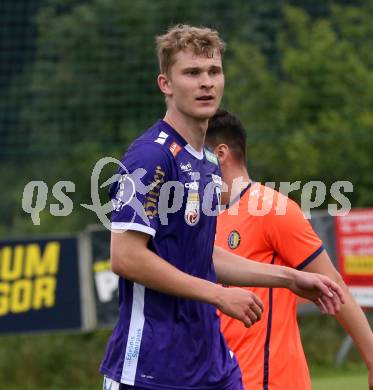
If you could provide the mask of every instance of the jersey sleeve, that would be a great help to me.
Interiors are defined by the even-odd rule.
[[[166,151],[163,150],[162,146],[155,143],[141,143],[130,148],[130,149],[121,161],[121,165],[118,171],[117,179],[112,186],[109,193],[113,205],[113,209],[111,217],[111,228],[114,230],[131,230],[143,232],[154,237],[160,226],[160,222],[158,210],[158,204],[161,188],[164,183],[171,179],[172,175],[172,167],[171,160]]]
[[[305,219],[303,214],[298,204],[290,199],[286,198],[286,210],[279,214],[275,208],[267,217],[265,235],[274,252],[278,254],[285,262],[289,266],[293,268],[302,269],[319,255],[324,249],[322,241],[314,231],[309,221]]]

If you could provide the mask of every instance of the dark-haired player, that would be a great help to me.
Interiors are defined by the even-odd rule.
[[[275,191],[251,180],[246,165],[246,133],[242,124],[238,118],[229,112],[220,109],[209,121],[206,142],[214,151],[220,161],[223,179],[229,190],[223,194],[223,203],[230,205],[218,218],[216,244],[233,253],[266,264],[284,265],[296,269],[326,275],[338,283],[345,292],[346,302],[336,317],[353,338],[358,349],[368,368],[370,389],[373,389],[373,336],[370,327],[361,309],[352,297],[340,276],[332,264],[319,238],[303,215],[298,205],[286,197]],[[262,319],[250,328],[245,328],[238,320],[222,314],[221,319],[221,329],[241,368],[245,390],[310,390],[311,384],[307,364],[301,342],[296,316],[296,296],[288,289],[256,288],[247,288],[258,295],[264,304]],[[233,182],[240,177],[246,186],[235,188]]]

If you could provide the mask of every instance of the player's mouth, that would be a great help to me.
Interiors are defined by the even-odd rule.
[[[196,98],[196,100],[201,101],[210,101],[214,100],[214,97],[211,95],[203,95],[201,96]]]

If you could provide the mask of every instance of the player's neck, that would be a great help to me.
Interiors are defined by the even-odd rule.
[[[232,199],[237,199],[242,191],[251,183],[251,180],[248,172],[245,166],[231,165],[229,168],[224,170],[223,174],[224,180],[228,187],[228,190],[224,199],[225,203],[229,203]]]
[[[208,124],[208,120],[197,120],[191,117],[183,115],[180,113],[175,112],[171,112],[168,110],[163,120],[174,128],[196,151],[200,152],[203,148],[205,140],[205,135],[207,130]]]

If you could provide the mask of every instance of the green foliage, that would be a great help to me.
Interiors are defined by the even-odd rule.
[[[372,67],[373,63],[373,43],[370,38],[373,33],[373,27],[371,22],[371,18],[373,13],[373,3],[371,0],[365,1],[360,0],[348,5],[343,6],[336,4],[332,7],[331,20],[339,36],[351,43],[356,51],[367,66]]]
[[[79,143],[94,142],[99,143],[130,142],[145,126],[149,125],[148,118],[138,117],[138,113],[148,111],[148,116],[156,118],[161,108],[161,96],[157,91],[155,82],[156,64],[151,44],[143,46],[143,40],[147,39],[152,43],[156,25],[150,21],[152,10],[148,8],[145,13],[144,3],[113,0],[108,1],[96,0],[91,3],[72,1],[70,6],[61,12],[61,7],[66,1],[55,1],[41,11],[38,17],[39,33],[37,43],[37,57],[32,71],[30,89],[30,103],[24,111],[22,116],[31,124],[32,144],[39,147],[48,141],[48,153],[51,148],[61,146],[70,147]],[[141,24],[143,31],[138,31]]]
[[[1,340],[2,346],[0,353],[0,378],[3,388],[12,389],[43,389],[47,390],[68,389],[82,389],[97,388],[102,379],[98,369],[109,334],[109,331],[97,331],[93,333],[79,334],[64,334],[60,333],[39,335],[3,336]]]
[[[175,1],[171,4],[165,1],[158,2],[121,0],[95,0],[91,2],[55,0],[42,8],[37,18],[38,29],[36,59],[29,69],[29,84],[27,88],[27,102],[22,111],[22,126],[30,128],[30,151],[49,153],[54,150],[66,149],[81,142],[94,141],[101,144],[128,143],[163,113],[164,109],[163,99],[156,84],[156,77],[158,72],[154,46],[154,37],[166,30],[169,25],[182,22],[217,26],[222,29],[222,35],[248,36],[252,30],[249,26],[241,29],[240,25],[251,26],[244,17],[255,7],[243,5],[241,1],[235,1],[229,6],[208,1],[202,6],[194,0],[187,5],[181,1]],[[265,1],[266,8],[270,10],[275,8]],[[265,9],[264,5],[256,7],[258,12]]]
[[[373,16],[373,2],[354,1],[354,5],[346,5],[344,1],[291,1],[297,8],[269,0],[259,2],[210,0],[203,2],[192,0],[186,3],[181,0],[156,2],[121,0],[52,0],[41,4],[35,20],[36,28],[35,52],[28,56],[21,73],[6,82],[6,89],[0,99],[0,117],[7,121],[0,173],[7,184],[4,190],[4,201],[0,207],[3,218],[0,227],[0,234],[5,235],[79,230],[88,223],[96,223],[97,219],[92,213],[80,207],[79,203],[90,203],[89,174],[98,158],[109,155],[119,158],[130,142],[164,113],[164,103],[155,81],[158,70],[154,47],[154,36],[165,31],[168,26],[181,22],[216,27],[228,44],[225,67],[227,82],[224,104],[240,115],[248,128],[250,166],[253,177],[261,181],[297,181],[322,180],[329,187],[335,180],[351,180],[355,191],[350,197],[354,206],[371,206],[373,156],[372,73],[371,20]],[[76,192],[72,196],[75,206],[73,215],[54,219],[47,211],[42,214],[42,225],[36,228],[31,224],[29,216],[21,210],[21,198],[24,186],[30,180],[44,180],[50,189],[57,180],[72,180],[76,185]],[[55,201],[49,196],[48,205]]]
[[[373,127],[371,111],[373,96],[373,72],[348,40],[338,37],[329,20],[312,20],[299,8],[286,7],[284,11],[286,26],[278,36],[278,44],[281,54],[278,72],[271,72],[264,56],[255,46],[241,42],[232,44],[234,55],[226,68],[228,83],[226,94],[226,103],[229,108],[238,113],[248,127],[249,139],[249,153],[253,175],[261,180],[296,181],[320,180],[328,185],[339,180],[350,180],[354,185],[353,206],[371,205],[369,197],[373,189],[373,174],[369,167],[373,166]]]
[[[164,113],[164,102],[156,84],[158,68],[154,47],[154,37],[166,30],[168,26],[178,23],[186,23],[216,27],[224,38],[233,37],[252,40],[265,50],[270,51],[272,39],[279,27],[277,23],[280,7],[267,0],[257,4],[235,0],[229,4],[223,1],[208,0],[202,4],[196,0],[186,3],[180,0],[151,2],[143,0],[134,2],[127,0],[94,0],[89,2],[78,0],[52,0],[43,4],[35,19],[37,34],[33,59],[9,88],[9,92],[0,102],[0,106],[7,110],[12,119],[7,144],[4,170],[7,181],[7,208],[4,212],[6,222],[0,229],[0,234],[7,236],[18,234],[77,231],[89,223],[96,223],[97,219],[92,213],[80,207],[79,203],[90,203],[90,173],[97,159],[109,155],[119,158],[130,142]],[[75,205],[73,215],[58,218],[52,217],[48,211],[49,204],[54,201],[49,192],[47,208],[41,215],[41,226],[33,227],[29,216],[21,210],[21,198],[24,186],[29,180],[42,180],[46,182],[50,190],[58,180],[68,180],[76,183],[76,192],[70,195]],[[13,158],[6,160],[7,155],[17,157],[17,161]]]
[[[44,158],[37,161],[32,161],[27,164],[22,160],[17,163],[17,171],[23,174],[14,175],[14,167],[11,162],[4,164],[0,167],[0,176],[8,183],[7,194],[1,206],[2,210],[2,221],[0,225],[0,236],[5,238],[19,235],[28,236],[53,233],[70,233],[82,231],[87,225],[101,223],[93,212],[82,207],[81,204],[91,204],[91,176],[93,168],[99,159],[109,156],[120,158],[123,151],[118,148],[108,148],[103,152],[100,145],[93,142],[77,145],[72,147],[68,156],[57,156],[50,158]],[[40,225],[36,226],[32,224],[31,215],[22,210],[22,199],[25,186],[29,181],[42,181],[47,185],[48,191],[46,205],[40,216]],[[59,204],[52,192],[53,186],[59,181],[72,181],[75,185],[75,191],[67,194],[73,202],[73,212],[67,216],[55,217],[50,214],[50,204]],[[99,178],[99,186],[112,176],[118,167],[113,164],[108,164],[102,171]],[[102,205],[109,201],[108,193],[108,187],[98,189]],[[34,193],[33,204],[36,196]]]
[[[228,4],[224,1],[208,0],[202,3],[197,0],[191,0],[187,4],[181,0],[176,0],[171,3],[165,0],[154,2],[144,0],[133,2],[129,0],[94,0],[89,2],[77,0],[52,0],[43,5],[35,19],[37,31],[35,59],[24,68],[21,88],[14,88],[11,100],[13,109],[15,103],[22,104],[19,117],[14,124],[18,133],[28,129],[24,142],[28,153],[45,154],[67,152],[72,145],[92,140],[102,144],[127,143],[162,114],[164,110],[163,99],[156,86],[157,64],[154,47],[154,37],[166,30],[168,26],[180,23],[188,23],[196,25],[207,25],[218,29],[225,40],[231,37],[242,40],[251,40],[268,53],[274,50],[273,42],[281,23],[281,6],[269,0],[258,2],[246,2],[234,0]]]

